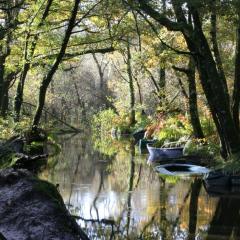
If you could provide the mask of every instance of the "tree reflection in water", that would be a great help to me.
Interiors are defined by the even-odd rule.
[[[58,164],[50,171],[46,171],[43,176],[54,183],[59,183],[59,189],[72,214],[77,218],[82,227],[86,229],[90,239],[113,239],[120,240],[125,239],[154,240],[183,239],[187,240],[200,239],[214,239],[218,240],[220,235],[228,239],[232,236],[239,236],[239,200],[231,198],[227,199],[210,198],[206,193],[199,178],[178,179],[159,176],[152,167],[146,164],[146,156],[140,156],[131,142],[124,142],[121,146],[121,142],[113,143],[115,149],[112,156],[108,156],[93,149],[93,144],[91,140],[82,136],[77,136],[69,141],[62,141],[62,152],[58,157]]]
[[[240,198],[234,197],[221,197],[219,200],[214,216],[210,224],[207,237],[206,240],[219,239],[229,240],[240,239]]]

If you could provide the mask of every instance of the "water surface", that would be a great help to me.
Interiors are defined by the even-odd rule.
[[[85,230],[91,239],[190,239],[240,239],[240,197],[221,197],[208,195],[203,186],[201,179],[196,177],[190,178],[163,177],[154,171],[153,167],[147,164],[147,155],[141,155],[129,141],[107,143],[103,141],[97,144],[92,141],[90,137],[82,135],[62,136],[57,139],[63,151],[56,158],[56,164],[42,173],[42,177],[54,183],[59,185],[59,190],[67,206],[73,215],[78,216],[78,222]],[[98,145],[98,151],[94,145]]]

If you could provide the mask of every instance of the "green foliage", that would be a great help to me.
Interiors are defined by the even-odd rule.
[[[20,122],[15,123],[13,120],[13,118],[9,116],[9,117],[5,119],[1,118],[0,119],[0,139],[8,139],[14,135],[20,134],[26,130],[31,126],[31,122],[30,118],[24,117],[22,118]]]
[[[11,167],[16,163],[17,158],[15,153],[12,153],[9,149],[9,152],[1,153],[0,158],[0,169],[3,169]]]
[[[140,111],[136,113],[136,124],[131,128],[131,132],[137,131],[138,130],[145,129],[151,122],[151,118],[150,118],[146,115],[142,115],[142,114]]]
[[[57,143],[55,136],[53,134],[49,134],[47,139],[48,144],[47,147],[48,145],[48,150],[49,156],[54,156],[58,155],[61,151],[61,145]]]
[[[26,152],[26,154],[31,154],[39,151],[39,149],[43,149],[44,143],[42,142],[38,142],[34,141],[29,144],[24,146],[24,152]]]
[[[187,142],[184,148],[184,154],[187,155],[193,155],[203,157],[213,157],[217,155],[219,151],[219,146],[216,144],[210,141],[208,141],[205,139],[192,139]]]
[[[155,137],[159,140],[159,144],[163,145],[161,144],[168,142],[173,142],[177,141],[181,138],[185,137],[185,138],[191,135],[192,131],[191,127],[189,123],[183,116],[179,115],[175,117],[170,117],[164,121],[163,125],[164,126],[155,133]]]
[[[215,125],[213,121],[209,116],[209,118],[203,117],[201,119],[201,123],[202,129],[204,133],[205,136],[207,137],[211,136],[216,135],[216,129]]]
[[[56,202],[57,206],[61,208],[64,208],[64,203],[63,203],[60,195],[56,187],[52,184],[46,181],[42,180],[37,180],[37,182],[34,186],[34,188],[38,191],[39,191],[43,193],[48,197],[52,199]]]
[[[137,130],[143,129],[149,124],[151,120],[145,115],[143,115],[139,112],[136,113],[136,121],[137,121],[135,125],[131,127],[129,125],[129,118],[128,120],[129,115],[126,111],[121,111],[118,116],[112,109],[106,109],[108,110],[103,110],[94,116],[93,119],[92,123],[93,123],[94,132],[99,134],[98,135],[104,134],[102,135],[110,134],[113,130],[114,129],[116,130],[116,134],[120,135],[123,134],[128,134],[132,133]]]
[[[96,114],[93,118],[93,126],[96,133],[96,131],[99,132],[100,134],[105,133],[110,133],[113,127],[116,127],[116,120],[118,116],[114,112],[112,109],[109,109],[101,111],[100,112]]]

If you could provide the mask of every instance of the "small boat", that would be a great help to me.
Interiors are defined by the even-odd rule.
[[[135,140],[136,143],[138,143],[142,138],[143,140],[146,130],[142,129],[144,130],[140,130],[133,133],[132,135]]]
[[[172,147],[168,148],[162,147],[160,148],[154,147],[149,144],[147,144],[147,148],[149,152],[151,159],[156,159],[173,158],[181,158],[183,155],[183,147]]]
[[[165,164],[157,166],[155,168],[159,173],[164,175],[179,176],[188,176],[195,175],[193,176],[202,175],[209,173],[210,171],[208,168],[197,165],[189,164],[182,164],[173,163],[169,164]]]
[[[205,189],[208,193],[209,194],[215,196],[236,196],[236,195],[240,196],[240,175],[238,175],[227,173],[222,170],[215,170],[206,175],[204,179],[204,185]]]
[[[153,144],[158,141],[155,139],[148,139],[142,138],[144,139],[140,139],[139,144],[139,148],[140,152],[145,151],[143,150],[147,150],[147,144]]]
[[[224,172],[223,170],[218,170],[210,172],[204,179],[206,186],[218,186],[225,187],[236,186],[240,186],[240,175],[238,174],[239,175]]]

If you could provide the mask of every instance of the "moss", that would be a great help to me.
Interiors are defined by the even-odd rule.
[[[24,152],[27,154],[38,154],[39,152],[42,153],[44,145],[44,142],[37,142],[35,141],[29,144],[24,145]]]
[[[36,185],[35,183],[34,188],[35,190],[44,194],[55,202],[56,202],[56,205],[62,209],[64,209],[64,204],[60,195],[56,187],[52,184],[46,181],[42,180],[34,179],[37,180]]]
[[[0,155],[0,169],[2,169],[6,168],[11,167],[15,164],[17,159],[16,154],[10,151],[3,153]]]

